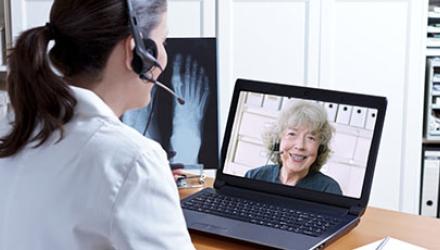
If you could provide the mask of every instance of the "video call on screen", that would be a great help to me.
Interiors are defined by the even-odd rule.
[[[223,173],[236,176],[243,177],[251,170],[277,164],[270,160],[273,153],[263,144],[263,133],[273,127],[281,113],[296,103],[305,101],[317,103],[325,110],[329,124],[333,129],[333,135],[328,145],[331,150],[330,156],[319,172],[337,183],[343,196],[360,198],[368,158],[377,114],[377,110],[364,107],[284,97],[251,92],[241,92],[228,147]]]

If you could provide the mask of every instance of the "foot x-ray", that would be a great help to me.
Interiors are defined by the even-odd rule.
[[[194,166],[202,166],[206,168],[215,168],[219,165],[218,154],[218,121],[216,55],[216,38],[169,38],[166,47],[169,60],[167,68],[158,80],[174,90],[178,96],[185,100],[185,105],[180,105],[175,98],[156,86],[152,90],[152,101],[147,107],[126,112],[122,118],[123,122],[136,129],[145,136],[150,138],[160,143],[167,153],[171,164],[182,165],[187,168]]]

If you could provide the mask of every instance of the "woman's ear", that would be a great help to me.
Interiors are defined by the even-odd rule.
[[[127,69],[132,70],[133,70],[132,63],[134,55],[133,56],[135,45],[134,40],[132,36],[128,36],[123,42],[125,53],[125,62]]]

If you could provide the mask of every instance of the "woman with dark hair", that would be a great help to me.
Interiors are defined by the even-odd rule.
[[[0,249],[125,249],[193,249],[180,206],[178,194],[164,151],[159,145],[122,123],[118,118],[127,110],[148,105],[153,82],[141,79],[136,69],[132,26],[129,21],[127,1],[122,0],[55,0],[50,13],[50,22],[43,26],[30,29],[20,34],[8,58],[7,87],[14,113],[3,120],[0,130]],[[155,46],[154,55],[158,63],[147,70],[148,79],[156,79],[159,75],[167,63],[167,57],[163,44],[167,34],[166,14],[167,10],[166,0],[129,0],[137,17],[137,24],[144,40],[150,39]],[[50,40],[54,46],[48,52]]]

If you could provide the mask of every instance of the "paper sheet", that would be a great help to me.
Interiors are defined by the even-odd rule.
[[[382,250],[420,250],[427,249],[422,247],[418,246],[390,237],[389,239],[383,247]],[[355,249],[356,250],[373,250],[377,249],[377,248],[382,241],[383,239],[371,243]]]

